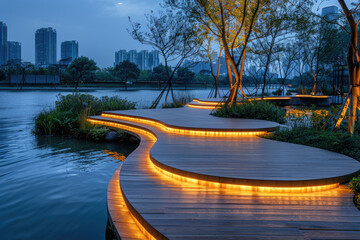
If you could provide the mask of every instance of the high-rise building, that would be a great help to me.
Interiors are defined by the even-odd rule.
[[[128,56],[127,57],[130,62],[137,64],[138,62],[137,51],[135,50],[130,50],[127,54]]]
[[[8,41],[7,46],[7,56],[8,61],[16,62],[17,63],[21,63],[21,43],[19,42],[12,41]]]
[[[56,64],[57,58],[57,34],[55,29],[51,28],[41,28],[36,31],[35,36],[35,64],[38,65],[47,65]]]
[[[149,67],[149,52],[145,50],[143,50],[138,53],[138,60],[137,65],[139,66],[140,70],[147,70],[151,69]]]
[[[115,65],[119,65],[118,64],[127,60],[128,60],[128,55],[126,50],[120,50],[116,52],[115,53]]]
[[[71,41],[65,41],[61,43],[61,62],[65,64],[70,64],[74,59],[78,58],[79,54],[79,45],[77,41],[73,40]]]
[[[151,70],[156,67],[160,65],[159,56],[159,51],[152,51],[150,52],[146,50],[141,50],[143,51],[138,52],[135,50],[125,51],[127,50],[120,50],[116,52],[115,53],[115,60],[114,64],[115,66],[122,62],[123,62],[127,60],[135,64],[142,70]]]
[[[154,50],[149,53],[149,67],[151,70],[156,67],[160,65],[159,56],[159,51]]]
[[[5,23],[1,22],[0,23],[0,65],[8,64],[7,63],[7,27]]]
[[[322,8],[322,12],[321,16],[324,18],[329,21],[333,21],[337,19],[339,16],[339,10],[337,6],[330,6]]]

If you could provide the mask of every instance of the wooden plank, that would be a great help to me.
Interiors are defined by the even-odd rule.
[[[216,189],[176,180],[166,176],[157,171],[148,157],[150,152],[158,160],[172,167],[199,174],[212,174],[218,177],[259,179],[269,181],[279,180],[302,181],[317,178],[329,178],[356,171],[360,164],[350,158],[330,152],[291,144],[286,144],[255,138],[214,138],[182,136],[165,133],[157,128],[138,123],[131,123],[151,130],[158,136],[157,142],[149,136],[139,133],[142,141],[138,149],[126,159],[122,167],[120,178],[120,186],[132,214],[155,235],[160,234],[166,238],[173,239],[306,239],[346,238],[354,239],[360,228],[360,213],[353,204],[352,195],[343,185],[338,188],[321,192],[305,193],[301,194],[246,192],[223,189]],[[117,227],[123,226],[132,229],[135,225],[119,218]],[[113,205],[108,208],[114,212],[117,206]],[[109,188],[109,192],[115,193],[116,189]]]

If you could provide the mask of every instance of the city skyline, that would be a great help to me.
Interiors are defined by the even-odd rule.
[[[114,61],[113,53],[119,49],[137,49],[152,50],[152,49],[133,40],[126,30],[130,27],[128,19],[128,15],[135,21],[144,22],[145,18],[144,13],[149,13],[150,10],[155,10],[159,9],[160,0],[149,1],[147,0],[139,0],[135,2],[130,0],[119,1],[113,0],[93,1],[95,0],[80,0],[76,1],[64,0],[56,3],[42,0],[35,0],[31,1],[21,0],[16,1],[8,0],[3,0],[0,4],[0,21],[6,22],[8,29],[8,39],[22,43],[22,56],[24,61],[31,62],[35,62],[34,39],[33,34],[38,28],[51,27],[57,30],[58,36],[58,43],[71,39],[75,39],[81,43],[81,54],[95,60],[99,67],[105,67],[112,66]],[[336,1],[332,0],[322,4],[322,7],[333,5],[338,5]],[[59,44],[57,47],[57,55],[61,56],[61,51]],[[18,14],[11,14],[16,11]]]
[[[34,1],[22,0],[15,1],[9,0],[3,0],[0,4],[0,21],[7,23],[9,39],[22,43],[22,56],[24,61],[31,62],[35,62],[34,38],[34,34],[37,29],[49,27],[56,29],[58,36],[58,43],[65,41],[74,39],[81,43],[81,55],[95,60],[99,67],[108,67],[113,65],[114,59],[114,52],[121,48],[151,50],[151,48],[134,41],[128,33],[126,29],[130,27],[128,16],[131,16],[134,21],[144,22],[145,18],[143,13],[148,13],[152,10],[157,10],[161,1],[157,0],[152,1],[144,0],[133,1],[129,0],[124,0],[118,5],[119,1],[109,0],[96,1],[92,0],[79,0],[75,1],[65,0],[57,2],[41,0],[32,0]],[[57,56],[61,55],[59,43],[57,49]]]

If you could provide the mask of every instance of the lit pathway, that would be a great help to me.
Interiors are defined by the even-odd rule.
[[[319,239],[360,239],[360,212],[354,206],[351,193],[340,183],[348,181],[360,168],[360,164],[351,158],[327,151],[309,147],[267,140],[253,136],[253,132],[271,131],[277,128],[277,124],[270,122],[254,120],[216,118],[209,115],[209,110],[186,108],[181,109],[120,111],[108,113],[102,117],[90,118],[98,123],[126,130],[137,134],[141,139],[140,145],[126,160],[121,169],[117,171],[109,185],[108,200],[108,208],[115,227],[123,239],[140,239],[144,238],[140,230],[149,238],[167,239],[187,238],[194,239]],[[120,171],[120,183],[117,179]]]

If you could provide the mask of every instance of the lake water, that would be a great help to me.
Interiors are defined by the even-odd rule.
[[[107,152],[116,152],[126,156],[137,147],[129,143],[115,144],[101,144],[90,142],[52,137],[36,136],[32,135],[35,115],[45,108],[53,106],[57,93],[68,94],[72,91],[46,90],[26,90],[22,91],[0,90],[0,239],[104,239],[107,219],[106,198],[107,184],[115,170],[121,165],[120,161],[111,157]],[[151,90],[123,91],[106,89],[86,92],[95,96],[108,96],[119,95],[129,100],[138,102],[140,107],[149,106],[160,92]],[[209,89],[201,90],[178,91],[177,94],[203,98],[208,96]]]

